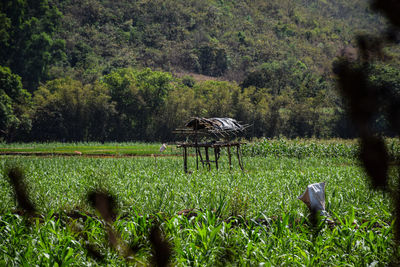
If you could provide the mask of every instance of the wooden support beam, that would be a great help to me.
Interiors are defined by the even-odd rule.
[[[201,162],[203,167],[204,167],[204,161],[202,157],[201,150],[198,146],[197,150],[198,148],[198,151],[200,159]]]
[[[242,171],[244,170],[240,157],[240,145],[237,145],[237,154],[239,165]]]
[[[214,147],[214,152],[215,158],[216,168],[218,171],[218,157],[219,159],[218,152],[218,148],[216,147]]]
[[[195,139],[195,143],[196,159],[196,170],[198,170],[198,154],[199,150],[197,138],[197,132],[196,130]],[[197,125],[196,126],[197,128]]]
[[[230,146],[228,146],[227,149],[228,155],[229,165],[230,171],[232,167],[231,162],[231,155]]]
[[[196,157],[196,170],[198,170],[198,150],[199,150],[197,146],[195,147]]]
[[[241,157],[240,145],[244,143],[237,142],[233,143],[227,142],[213,142],[197,143],[197,139],[195,143],[190,143],[186,142],[182,143],[179,143],[177,147],[183,149],[184,169],[186,174],[188,171],[188,153],[190,153],[189,149],[194,147],[196,156],[196,169],[199,170],[199,157],[203,167],[204,167],[206,163],[209,172],[211,169],[211,163],[215,163],[218,171],[219,166],[218,161],[221,155],[221,148],[227,147],[229,165],[230,171],[232,168],[232,157],[234,152],[230,150],[232,146],[237,148],[236,154],[238,159],[239,166],[243,171],[244,169],[243,163]],[[210,148],[214,149],[214,154],[215,160],[210,160],[209,149]],[[205,148],[205,160],[203,157],[201,152],[201,148]]]
[[[187,149],[188,148],[184,147],[183,152],[184,166],[184,170],[186,174],[188,172],[187,163]]]
[[[207,166],[208,164],[208,170],[210,171],[211,170],[210,159],[209,161],[208,147],[205,147],[206,161]]]

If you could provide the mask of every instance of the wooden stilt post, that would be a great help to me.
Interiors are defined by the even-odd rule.
[[[182,147],[185,149],[183,149],[184,165],[184,170],[186,174],[188,172],[187,165],[187,148],[186,146]]]
[[[237,154],[239,165],[242,171],[244,170],[243,167],[240,157],[240,144],[238,144],[237,147]]]
[[[208,164],[208,169],[210,172],[211,167],[210,164],[208,151],[208,147],[205,147],[206,161],[207,166]]]
[[[218,171],[218,148],[216,147],[214,147],[214,151],[215,159],[216,168]]]
[[[196,170],[198,170],[198,150],[197,143],[195,148],[196,154]]]
[[[227,148],[228,154],[229,165],[230,171],[232,167],[231,162],[231,153],[229,144]]]
[[[203,167],[204,167],[204,162],[202,156],[200,147],[199,146],[198,151],[200,159],[201,162]]]
[[[198,153],[199,151],[197,137],[197,132],[196,130],[195,139],[195,144],[196,160],[196,170],[198,170]]]
[[[189,149],[194,147],[196,155],[196,169],[199,170],[199,160],[201,161],[203,168],[207,165],[208,171],[211,171],[211,165],[215,162],[216,169],[219,170],[219,159],[221,155],[221,148],[227,148],[227,152],[229,165],[229,169],[232,170],[232,159],[235,155],[234,147],[236,147],[236,154],[238,161],[238,163],[242,171],[244,171],[244,165],[241,156],[241,152],[240,147],[241,143],[221,143],[215,142],[213,143],[195,143],[197,144],[189,143],[183,143],[178,146],[179,148],[183,148],[183,159],[184,169],[185,173],[188,173],[188,153],[190,153]],[[214,150],[214,157],[208,153],[210,148]],[[205,151],[205,158],[203,158],[201,151],[203,147]],[[155,161],[157,160],[155,157]],[[156,155],[153,156],[156,157]]]

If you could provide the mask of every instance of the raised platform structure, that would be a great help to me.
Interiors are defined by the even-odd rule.
[[[200,168],[199,167],[199,158],[203,167],[206,166],[211,171],[211,163],[215,163],[217,171],[219,166],[218,161],[220,157],[220,153],[222,148],[226,148],[228,157],[229,164],[230,170],[232,167],[232,153],[231,148],[236,146],[236,154],[240,168],[244,170],[242,161],[241,156],[240,146],[245,143],[235,142],[217,142],[213,143],[178,143],[177,146],[178,148],[182,148],[183,150],[184,172],[188,172],[188,148],[194,148],[196,153],[196,169]],[[214,156],[214,160],[211,160],[209,150],[213,151]],[[201,150],[204,147],[204,154],[205,158],[204,159]]]
[[[232,136],[237,137],[237,135],[243,132],[249,126],[239,124],[236,120],[229,118],[199,118],[195,117],[186,124],[186,128],[175,129],[174,133],[186,137],[186,142],[180,142],[176,143],[178,148],[182,148],[183,152],[183,159],[184,171],[188,172],[188,148],[194,148],[196,156],[196,169],[199,169],[199,159],[203,167],[207,167],[211,171],[211,164],[214,162],[217,170],[219,166],[218,163],[220,156],[221,149],[226,148],[229,162],[229,168],[232,169],[232,153],[236,154],[240,168],[244,171],[241,155],[240,146],[245,143],[229,140]],[[214,157],[212,161],[210,154],[213,150]],[[236,147],[236,153],[230,149]],[[204,150],[204,158],[201,151]],[[224,140],[214,140],[218,138]],[[210,139],[206,141],[202,141],[205,139]]]

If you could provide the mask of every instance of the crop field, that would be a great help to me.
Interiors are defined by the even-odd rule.
[[[304,266],[379,266],[392,264],[400,254],[394,240],[392,209],[389,196],[382,192],[370,189],[364,171],[355,157],[358,148],[356,142],[331,142],[273,141],[262,140],[244,147],[243,154],[245,172],[241,171],[236,160],[232,161],[232,170],[228,167],[227,156],[221,155],[220,170],[202,168],[196,170],[194,157],[189,158],[189,174],[184,173],[181,157],[128,157],[6,156],[0,156],[0,266],[22,265],[26,266],[149,265],[164,257],[160,251],[165,251],[172,266],[225,266],[229,265]],[[329,221],[324,217],[314,220],[305,204],[298,199],[308,184],[326,181],[326,209],[329,214]],[[20,208],[5,171],[12,166],[19,166],[24,172],[24,182],[28,197],[35,206],[35,212],[29,215]],[[92,192],[108,192],[115,205],[115,216],[110,220],[94,208],[90,201]],[[388,147],[394,151],[400,146],[393,141]],[[85,144],[88,149],[102,144]],[[390,169],[391,174],[396,176],[396,169]],[[154,238],[154,228],[160,233]],[[153,144],[157,152],[160,144]],[[25,148],[36,145],[24,144]],[[47,144],[54,147],[63,145]]]
[[[66,156],[71,155],[96,156],[128,156],[159,155],[161,155],[159,150],[162,144],[148,143],[107,143],[103,144],[99,143],[57,143],[34,143],[22,144],[18,143],[10,144],[0,144],[0,154],[17,155],[35,155],[39,156],[41,155],[45,156],[52,155],[62,155]],[[179,152],[172,147],[161,154],[172,155],[171,154]]]

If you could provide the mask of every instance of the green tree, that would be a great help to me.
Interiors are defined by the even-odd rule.
[[[21,77],[15,74],[13,74],[9,68],[0,66],[0,139],[4,139],[8,141],[13,141],[18,134],[21,137],[27,134],[31,126],[31,94],[22,88]]]
[[[254,86],[258,88],[270,88],[275,96],[276,95],[281,94],[282,91],[290,89],[290,90],[294,91],[296,98],[315,96],[317,90],[325,89],[327,85],[320,86],[327,79],[320,79],[324,77],[319,77],[313,74],[311,70],[301,61],[297,61],[293,59],[289,59],[284,61],[273,61],[261,64],[255,71],[248,74],[242,83],[240,87],[245,88],[250,86]]]
[[[206,82],[197,83],[193,88],[195,92],[195,97],[201,101],[201,110],[199,105],[198,108],[198,114],[193,114],[197,116],[216,117],[233,117],[235,113],[235,109],[233,101],[235,94],[240,91],[240,87],[235,83],[226,82],[220,81],[204,81]]]
[[[214,45],[206,45],[199,48],[199,61],[201,68],[201,73],[206,75],[215,76],[220,76],[224,74],[228,67],[228,57],[225,49]]]
[[[170,73],[153,71],[148,68],[140,71],[136,71],[132,69],[120,69],[109,74],[103,77],[103,82],[107,87],[112,101],[116,102],[116,109],[119,115],[117,123],[119,129],[113,134],[117,139],[124,140],[151,140],[155,138],[154,133],[151,129],[154,129],[155,118],[163,107],[169,93],[172,88],[171,83],[173,79]]]
[[[0,43],[0,65],[7,66],[15,73],[22,77],[22,81],[25,87],[31,92],[35,90],[40,81],[46,78],[47,72],[49,65],[63,59],[65,55],[63,51],[65,44],[63,40],[54,38],[54,34],[58,27],[61,14],[54,5],[50,5],[47,0],[37,0],[33,1],[21,0],[6,0],[0,2]]]
[[[200,100],[196,98],[194,89],[179,82],[177,82],[172,85],[173,87],[167,97],[163,106],[158,113],[158,115],[154,119],[153,127],[154,133],[157,138],[162,141],[173,141],[177,137],[172,133],[175,129],[183,126],[184,122],[188,121],[191,117],[200,115],[196,112],[203,107],[203,105]]]
[[[35,140],[47,141],[52,140],[81,141],[98,140],[103,141],[109,138],[109,134],[113,126],[113,119],[116,114],[114,104],[110,100],[107,89],[102,84],[98,83],[84,85],[79,81],[74,80],[70,78],[63,78],[50,81],[36,91],[33,99],[35,106],[35,111],[32,132],[32,138]]]
[[[270,93],[268,89],[264,88],[257,88],[253,86],[244,89],[241,93],[237,94],[236,99],[234,102],[236,116],[235,114],[236,119],[251,125],[247,131],[247,137],[258,137],[267,136],[271,137],[271,119],[274,114],[272,105],[273,101],[273,97]]]

